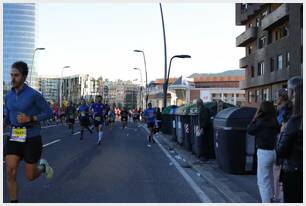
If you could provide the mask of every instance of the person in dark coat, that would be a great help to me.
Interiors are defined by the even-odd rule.
[[[277,107],[277,120],[280,127],[285,124],[286,124],[290,117],[292,113],[292,103],[289,99],[288,96],[288,89],[286,88],[281,88],[278,92],[278,97],[276,101]],[[274,179],[274,193],[273,202],[277,203],[279,202],[283,202],[283,200],[282,185],[280,180],[280,176],[282,160],[279,158],[277,158],[273,169]],[[280,133],[278,136],[277,143],[279,140]]]
[[[199,122],[201,133],[202,138],[203,136],[203,160],[206,161],[214,156],[214,148],[212,130],[211,118],[211,114],[210,110],[206,107],[201,99],[198,99],[197,101],[197,105],[199,113]]]
[[[277,156],[283,160],[281,173],[280,178],[283,183],[284,202],[289,203],[303,203],[303,128],[302,120],[303,118],[303,81],[301,76],[295,76],[288,80],[288,98],[292,101],[293,105],[293,112],[291,116],[286,124],[282,126],[280,137],[276,148]]]
[[[254,118],[250,124],[247,129],[248,134],[254,135],[256,139],[257,157],[257,182],[262,202],[265,203],[271,203],[273,196],[273,188],[274,184],[273,177],[273,167],[276,161],[276,154],[275,150],[276,142],[280,127],[279,126],[277,120],[276,111],[272,102],[265,101],[261,103],[261,104],[256,113]]]

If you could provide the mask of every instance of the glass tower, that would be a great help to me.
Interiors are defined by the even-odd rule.
[[[36,13],[35,4],[29,3],[3,3],[3,9],[4,13],[3,18],[4,22],[3,23],[4,29],[3,54],[4,66],[3,64],[4,96],[11,86],[10,81],[10,68],[13,63],[17,61],[23,61],[28,64],[29,70],[29,74],[27,80],[29,83],[30,77],[32,60],[35,47],[36,39]],[[36,89],[38,88],[37,73],[33,66],[32,77],[32,87]]]

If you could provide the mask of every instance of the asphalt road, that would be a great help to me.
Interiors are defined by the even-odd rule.
[[[46,128],[42,130],[43,142],[45,146],[43,152],[43,158],[46,158],[55,170],[55,174],[53,180],[47,180],[43,175],[33,182],[26,181],[24,170],[24,162],[20,164],[18,172],[19,194],[19,198],[20,202],[43,203],[60,203],[65,202],[78,203],[93,202],[102,203],[120,203],[124,202],[131,203],[159,203],[163,202],[180,203],[184,203],[188,202],[192,203],[201,202],[199,198],[190,185],[170,162],[168,158],[157,144],[153,144],[152,147],[148,147],[146,142],[147,134],[144,129],[133,123],[129,123],[128,128],[123,131],[120,127],[118,122],[112,132],[105,128],[104,138],[100,146],[96,145],[96,133],[92,134],[86,132],[83,140],[79,140],[80,134],[72,135],[66,126],[57,126]],[[4,166],[4,203],[9,201],[6,184],[5,163]],[[78,125],[75,132],[79,131]]]

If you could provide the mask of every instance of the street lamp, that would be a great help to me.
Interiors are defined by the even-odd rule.
[[[173,59],[176,58],[191,58],[191,56],[189,55],[176,55],[174,56],[170,59],[170,61],[169,66],[167,74],[167,79],[164,80],[164,85],[165,83],[164,90],[164,107],[168,106],[167,105],[167,92],[169,80],[171,65]]]
[[[139,68],[132,68],[135,70],[139,70],[140,74],[140,82],[141,80],[140,89],[140,104],[143,109],[142,93],[143,80],[142,77],[142,70]]]
[[[70,66],[64,66],[62,69],[61,73],[60,86],[60,108],[62,105],[62,86],[63,72],[65,68],[70,68]]]
[[[39,50],[45,50],[45,48],[35,48],[34,52],[33,53],[32,61],[30,75],[30,84],[32,87],[31,83],[32,85],[32,73],[34,61],[36,51]]]
[[[146,62],[145,53],[141,50],[134,50],[134,52],[141,53],[142,53],[144,61],[145,73],[146,77],[145,75],[146,81],[146,105],[147,107],[148,99],[147,88],[148,84],[147,71]]]
[[[165,86],[166,87],[167,70],[167,51],[166,36],[164,20],[163,12],[162,8],[162,4],[160,3],[159,2],[161,17],[161,21],[163,30],[163,34],[164,50],[164,82],[163,86],[164,96],[164,103],[163,105],[165,109],[167,103],[166,101],[166,97],[167,93]]]

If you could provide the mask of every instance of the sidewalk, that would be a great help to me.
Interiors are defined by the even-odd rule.
[[[155,139],[176,159],[183,168],[189,168],[193,169],[196,173],[198,177],[202,177],[204,181],[203,184],[205,184],[205,190],[208,185],[214,189],[214,193],[219,193],[210,198],[216,202],[222,202],[245,203],[256,203],[260,202],[260,197],[257,185],[256,175],[232,175],[225,172],[218,167],[216,160],[211,160],[205,163],[198,158],[189,151],[186,150],[175,142],[171,141],[171,136],[160,133],[161,134],[155,135]]]

